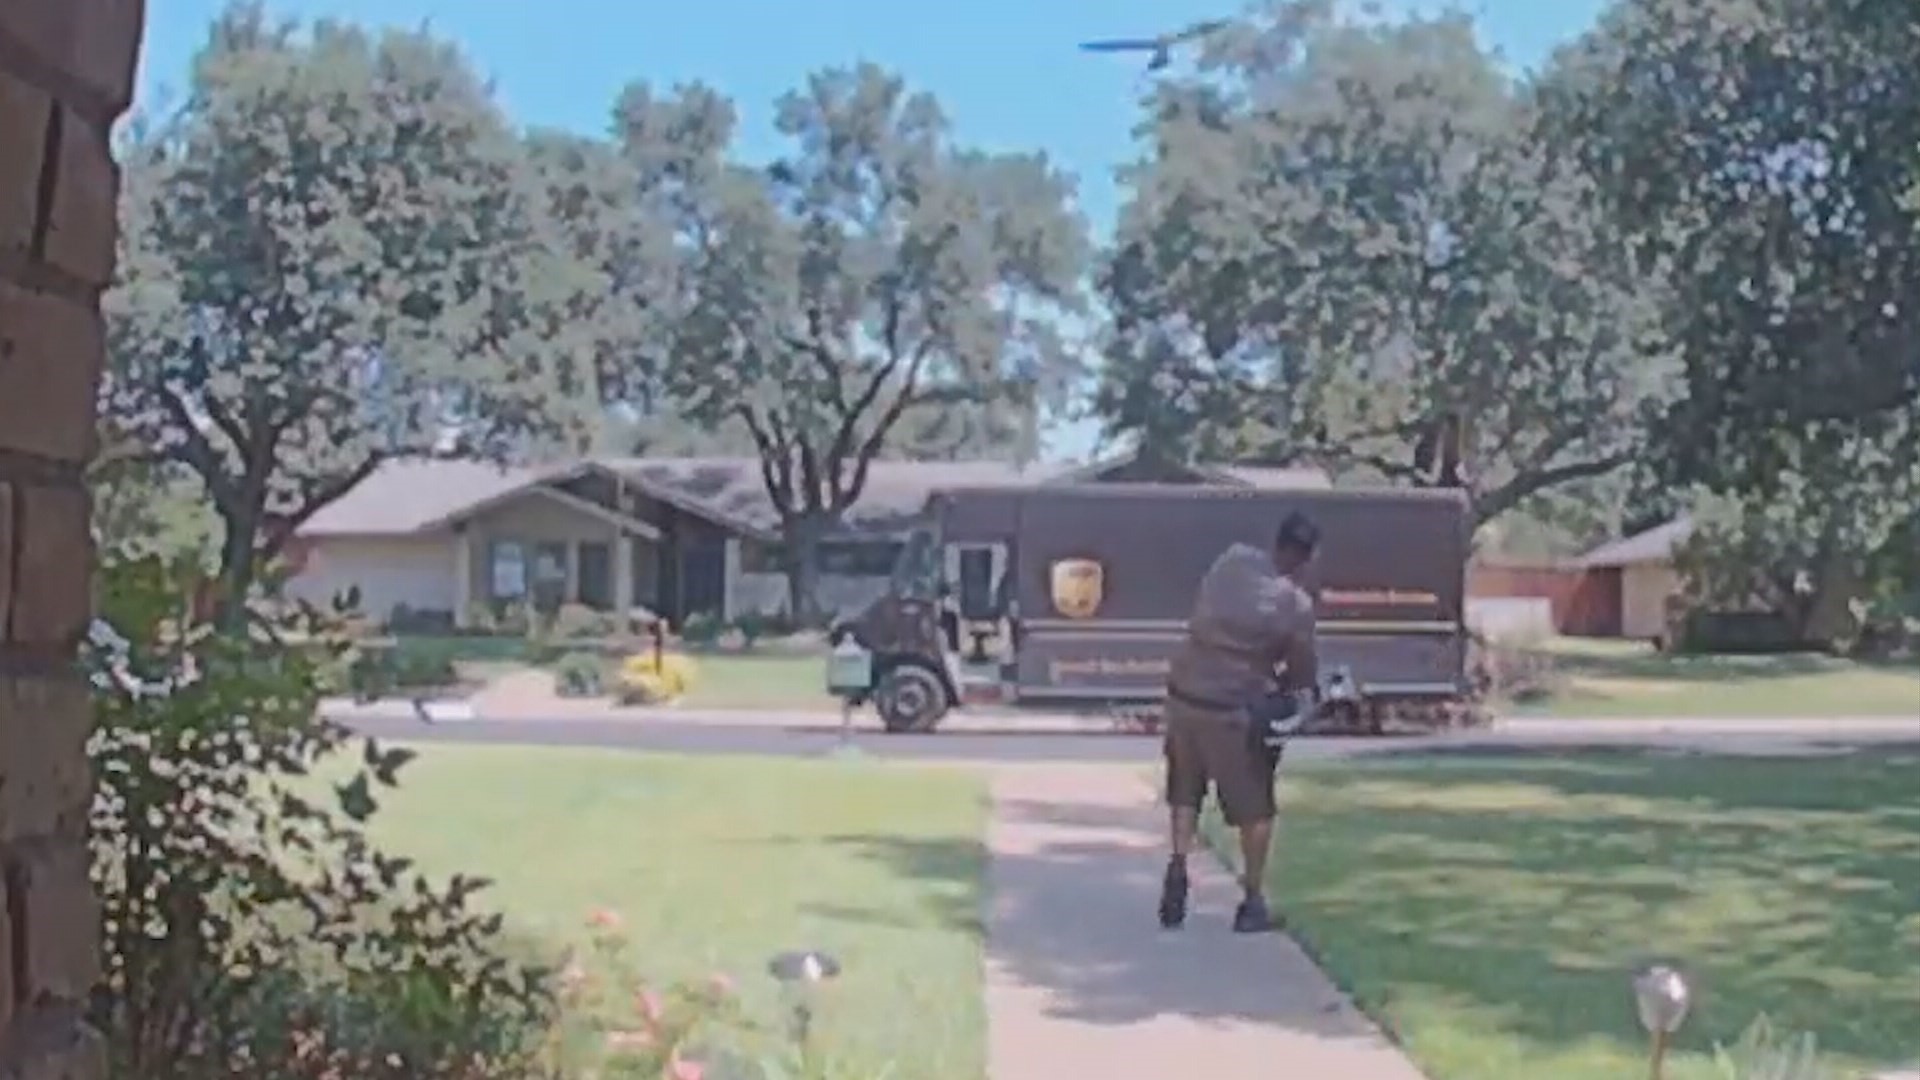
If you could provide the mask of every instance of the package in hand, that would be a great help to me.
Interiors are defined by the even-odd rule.
[[[1254,725],[1263,744],[1274,749],[1282,747],[1291,736],[1298,734],[1312,716],[1313,708],[1312,695],[1307,692],[1269,692],[1261,697],[1253,708]]]

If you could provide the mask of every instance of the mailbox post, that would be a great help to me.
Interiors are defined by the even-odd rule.
[[[829,657],[827,673],[827,690],[840,701],[841,716],[839,750],[844,753],[852,748],[852,724],[853,702],[871,691],[873,680],[873,655],[857,641],[851,632],[842,632],[835,643]]]

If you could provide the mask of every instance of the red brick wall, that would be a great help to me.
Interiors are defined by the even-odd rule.
[[[1542,564],[1501,563],[1489,560],[1473,562],[1468,571],[1468,595],[1473,598],[1541,598],[1549,600],[1555,626],[1560,633],[1572,636],[1615,636],[1620,632],[1621,618],[1620,576],[1618,571],[1590,571],[1577,567]]]
[[[98,1037],[81,1020],[82,1005],[97,975],[98,915],[89,880],[85,832],[92,788],[84,747],[90,723],[88,690],[71,663],[90,616],[91,546],[83,467],[94,451],[94,399],[105,347],[97,300],[113,269],[118,175],[107,143],[110,126],[128,105],[144,11],[141,0],[0,0],[0,872],[0,1076],[12,1080],[91,1080],[105,1073]]]

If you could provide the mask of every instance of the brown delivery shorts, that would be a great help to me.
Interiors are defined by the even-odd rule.
[[[1170,698],[1164,706],[1164,750],[1166,766],[1166,799],[1170,807],[1199,810],[1211,786],[1228,825],[1237,828],[1260,824],[1277,816],[1274,788],[1277,758],[1256,745],[1250,731],[1251,718],[1247,713],[1204,710]]]

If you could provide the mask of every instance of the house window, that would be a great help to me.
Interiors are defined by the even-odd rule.
[[[819,572],[830,575],[854,577],[889,577],[900,557],[903,546],[900,541],[890,540],[864,540],[826,541],[819,546]]]
[[[506,602],[526,598],[528,581],[527,553],[524,545],[513,541],[495,541],[490,544],[489,563],[490,599]]]
[[[903,548],[901,541],[888,540],[826,540],[819,544],[817,557],[818,569],[822,574],[856,577],[886,577],[891,575]],[[740,546],[741,572],[753,574],[780,574],[785,572],[783,544],[743,540]]]
[[[752,540],[742,540],[739,545],[740,569],[742,573],[757,574],[784,574],[784,546],[778,543]]]

